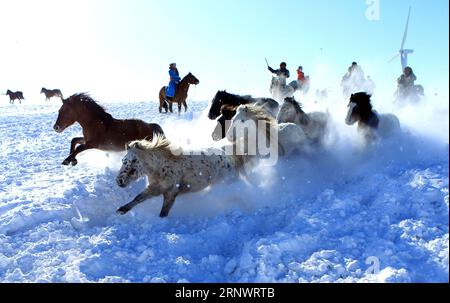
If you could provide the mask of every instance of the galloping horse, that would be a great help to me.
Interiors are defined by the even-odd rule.
[[[274,99],[278,101],[282,101],[283,100],[287,97],[292,97],[296,91],[300,88],[298,83],[296,80],[291,82],[288,84],[286,84],[286,79],[282,77],[272,77],[272,79],[270,87],[270,92]]]
[[[13,92],[9,90],[8,89],[6,95],[9,95],[10,99],[10,103],[14,104],[15,99],[16,100],[20,100],[19,101],[20,104],[22,99],[23,101],[24,99],[23,93],[19,91],[15,92]]]
[[[62,100],[64,99],[61,90],[57,89],[49,90],[45,88],[42,88],[40,94],[42,94],[44,93],[46,97],[46,101],[48,101],[53,97],[58,97]]]
[[[115,119],[99,105],[88,95],[84,93],[80,93],[63,100],[63,104],[59,111],[58,117],[53,129],[59,133],[63,132],[66,128],[77,122],[80,124],[83,130],[83,137],[78,137],[71,140],[70,155],[64,160],[63,165],[67,165],[72,164],[73,166],[77,164],[76,156],[83,151],[90,149],[98,149],[106,151],[124,151],[127,143],[131,141],[144,139],[148,140],[152,140],[155,134],[164,136],[164,132],[158,124],[148,124],[141,120],[121,120]]]
[[[119,208],[117,212],[123,215],[139,204],[152,197],[163,195],[164,201],[159,217],[167,217],[178,195],[200,191],[218,182],[237,177],[239,168],[245,164],[233,155],[227,156],[223,149],[210,149],[206,152],[198,151],[187,152],[175,147],[166,139],[158,135],[154,138],[153,142],[144,141],[136,141],[129,144],[127,148],[127,153],[123,159],[123,164],[116,179],[118,185],[123,188],[127,187],[130,183],[143,176],[147,176],[149,186],[131,202]]]
[[[329,123],[331,118],[330,114],[322,112],[314,112],[307,114],[304,112],[300,103],[296,101],[294,97],[287,97],[281,107],[277,117],[278,123],[294,123],[300,126],[304,131],[306,135],[311,141],[316,142],[322,142],[327,134],[329,129]]]
[[[261,107],[249,104],[251,105],[242,105],[238,107],[236,115],[232,118],[231,125],[226,133],[227,139],[231,142],[235,142],[238,140],[244,140],[243,144],[245,148],[253,148],[249,144],[255,143],[259,146],[261,142],[256,142],[260,137],[265,139],[265,145],[269,142],[271,143],[276,141],[277,145],[276,147],[271,144],[270,149],[278,153],[279,156],[286,156],[294,152],[309,152],[309,141],[301,127],[293,123],[282,123],[278,124],[275,118],[270,115]],[[248,121],[253,121],[256,133],[251,134],[249,129],[247,136],[244,131],[249,127]],[[254,142],[249,142],[250,139],[254,139]],[[242,137],[236,134],[239,133]]]
[[[174,99],[170,100],[166,98],[166,86],[162,87],[159,93],[159,98],[160,102],[159,111],[161,113],[164,107],[166,114],[169,110],[172,114],[173,111],[172,106],[173,103],[178,103],[178,114],[180,114],[182,105],[184,105],[185,111],[187,111],[187,106],[186,101],[188,94],[188,92],[190,85],[197,85],[201,82],[191,73],[189,73],[183,78],[177,86],[176,89]]]
[[[253,98],[250,96],[241,96],[228,93],[225,91],[218,91],[211,103],[210,110],[208,114],[209,119],[213,120],[219,118],[217,121],[217,126],[213,132],[212,136],[215,141],[218,141],[225,138],[227,130],[225,121],[232,119],[236,113],[236,109],[241,105],[252,104],[258,105],[265,109],[269,114],[275,117],[279,104],[275,100],[268,98]]]
[[[375,111],[373,109],[371,102],[371,95],[361,91],[360,93],[352,94],[350,100],[348,107],[349,108],[346,120],[346,125],[352,125],[358,122],[358,131],[362,134],[366,144],[372,142],[381,137],[382,138],[387,137],[394,134],[400,130],[400,121],[394,114],[379,114]]]

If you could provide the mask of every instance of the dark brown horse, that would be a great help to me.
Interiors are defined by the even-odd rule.
[[[254,98],[248,95],[246,96],[242,96],[228,93],[225,91],[218,91],[211,103],[211,106],[207,117],[212,120],[217,119],[217,124],[212,135],[213,140],[218,141],[224,138],[228,129],[226,126],[226,121],[232,119],[236,113],[236,109],[241,105],[254,104],[262,107],[273,116],[275,116],[279,106],[278,102],[269,98]]]
[[[49,90],[45,88],[42,88],[40,93],[42,94],[44,93],[46,97],[46,101],[48,101],[53,97],[58,97],[62,100],[64,99],[61,90],[57,89]]]
[[[14,104],[15,99],[16,100],[20,100],[19,101],[20,104],[22,99],[23,101],[24,99],[23,93],[19,91],[15,92],[13,92],[9,90],[8,89],[6,95],[9,95],[10,99],[10,103]]]
[[[121,120],[115,119],[99,105],[87,94],[83,93],[73,95],[67,99],[63,100],[63,104],[59,111],[58,117],[53,129],[59,133],[63,132],[66,128],[77,122],[80,124],[83,130],[83,137],[79,137],[72,139],[70,150],[70,155],[64,160],[63,165],[67,165],[72,164],[73,166],[77,164],[76,156],[83,151],[90,149],[98,149],[108,151],[125,151],[127,143],[136,140],[152,140],[155,133],[164,136],[164,132],[158,124],[148,124],[141,120]]]
[[[178,103],[178,114],[182,113],[181,112],[182,104],[187,112],[187,107],[186,100],[188,95],[189,85],[197,85],[201,82],[191,73],[190,73],[184,77],[177,86],[175,91],[175,95],[172,100],[166,99],[166,86],[162,87],[159,94],[159,98],[160,102],[159,111],[161,113],[164,107],[166,114],[168,111],[173,112],[172,105],[174,103]]]

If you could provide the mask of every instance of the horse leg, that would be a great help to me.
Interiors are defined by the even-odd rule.
[[[162,113],[162,109],[164,108],[167,114],[167,105],[165,99],[161,96],[160,95],[160,100],[159,113]]]
[[[186,100],[183,101],[183,105],[184,107],[186,113],[188,108],[187,105]]]
[[[181,115],[182,106],[182,102],[178,102],[178,115]]]
[[[77,138],[73,138],[71,142],[70,153],[71,155],[75,150],[76,145],[81,144],[85,143],[84,142],[84,138],[82,137],[75,137]]]
[[[141,193],[137,196],[129,203],[121,207],[116,212],[122,215],[123,215],[127,213],[133,208],[139,204],[143,202],[149,198],[161,195],[161,190],[157,187],[154,185],[150,185]]]
[[[78,162],[76,159],[76,156],[80,153],[87,150],[92,149],[98,147],[91,144],[82,144],[77,147],[72,154],[71,154],[64,160],[62,164],[65,165],[73,164],[72,165],[72,166],[76,166]]]
[[[175,200],[179,193],[179,190],[177,189],[173,189],[169,191],[164,193],[164,200],[162,208],[160,213],[160,217],[162,218],[167,217],[175,201]]]
[[[172,102],[168,102],[169,104],[169,109],[170,113],[173,113],[173,103]]]

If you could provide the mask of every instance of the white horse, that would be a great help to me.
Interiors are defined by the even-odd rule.
[[[284,123],[278,124],[274,118],[261,107],[253,105],[241,105],[237,110],[236,114],[231,121],[231,125],[227,133],[227,139],[231,142],[244,139],[244,143],[249,150],[253,147],[249,144],[256,144],[256,151],[258,156],[260,155],[257,149],[260,145],[259,138],[261,137],[265,139],[264,145],[269,143],[271,152],[277,152],[279,156],[283,156],[288,155],[296,151],[301,152],[308,151],[308,141],[304,131],[301,127],[293,123]],[[245,130],[249,131],[247,136],[242,136]],[[238,132],[241,136],[237,135]]]
[[[314,142],[318,142],[323,143],[326,136],[328,134],[331,117],[329,113],[318,112],[314,112],[307,114],[303,111],[300,103],[296,101],[294,97],[287,97],[284,101],[280,109],[277,117],[278,123],[293,123],[300,126],[303,130],[307,138]]]
[[[200,191],[220,181],[237,176],[237,172],[242,164],[241,160],[245,158],[226,156],[223,149],[211,149],[204,151],[196,151],[188,152],[174,146],[166,139],[156,135],[152,142],[144,140],[131,142],[127,147],[127,153],[123,159],[123,164],[116,179],[118,185],[123,188],[128,186],[132,182],[143,176],[147,176],[149,185],[144,191],[134,198],[134,200],[118,209],[118,213],[125,214],[137,205],[152,197],[163,195],[164,201],[159,217],[167,217],[178,195],[187,193]]]
[[[381,138],[386,138],[399,132],[401,128],[399,119],[394,114],[379,114],[373,110],[371,103],[371,95],[361,91],[360,93],[352,94],[350,100],[348,107],[349,108],[346,120],[346,125],[352,125],[358,122],[358,130],[363,136],[367,143],[373,142]]]
[[[287,86],[286,82],[286,78],[282,76],[280,77],[272,77],[271,85],[270,88],[270,92],[273,98],[278,101],[284,100],[284,98],[293,96],[297,89],[298,89],[298,85],[297,81],[290,82]]]

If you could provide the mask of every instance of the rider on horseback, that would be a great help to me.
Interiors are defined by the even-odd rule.
[[[407,90],[413,87],[414,85],[414,83],[417,79],[412,69],[412,68],[407,66],[404,70],[402,75],[399,77],[397,81],[400,89],[403,90]]]
[[[177,86],[181,80],[178,70],[176,66],[176,63],[171,63],[169,66],[169,70],[170,80],[169,84],[166,89],[166,98],[170,100],[173,100]]]
[[[290,77],[290,73],[288,69],[286,68],[287,66],[288,65],[284,62],[282,62],[279,69],[275,70],[269,66],[268,65],[268,70],[274,74],[276,74],[279,78],[283,78],[286,79]]]
[[[303,67],[302,66],[298,66],[300,67],[297,70],[297,76],[298,74],[297,80],[301,83],[305,82],[306,78],[305,79],[305,75],[303,71]]]

